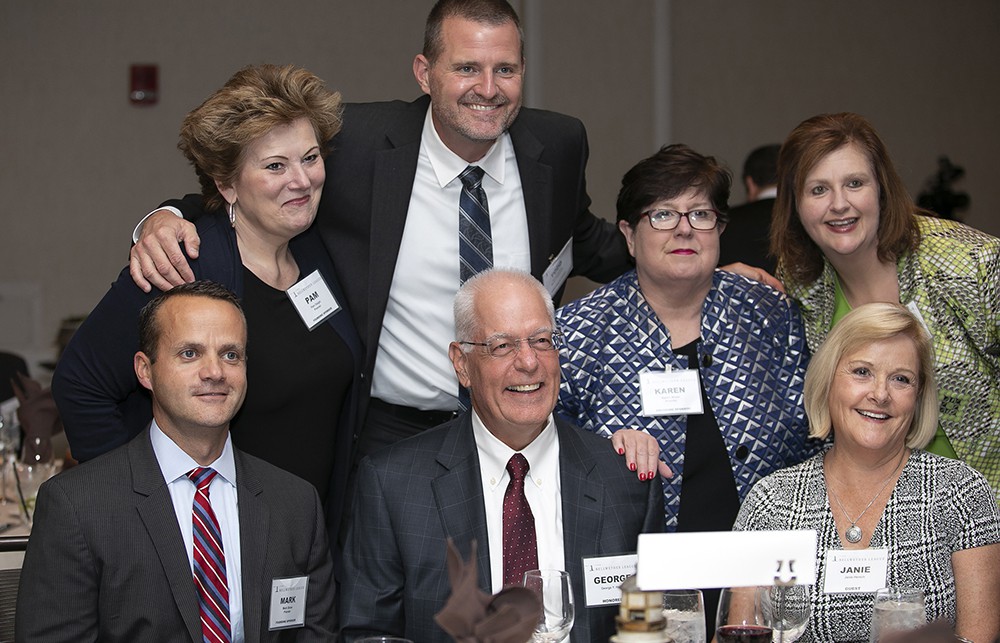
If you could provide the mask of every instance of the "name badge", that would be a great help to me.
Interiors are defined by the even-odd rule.
[[[592,607],[621,604],[621,593],[620,586],[628,577],[636,574],[638,559],[636,553],[626,555],[606,556],[583,559],[586,607]]]
[[[848,550],[830,549],[826,553],[824,593],[830,594],[851,593],[872,593],[886,586],[888,566],[888,549]]]
[[[308,575],[299,577],[277,578],[272,580],[272,588],[270,605],[269,630],[279,630],[304,626],[304,617],[308,586]]]
[[[339,305],[319,271],[316,270],[292,286],[286,292],[306,326],[310,331],[341,309]]]
[[[573,267],[572,249],[573,237],[571,237],[543,273],[543,283],[550,295],[554,297],[556,292],[563,286]]]
[[[659,372],[647,371],[640,374],[640,387],[642,415],[649,417],[673,415],[681,415],[700,414],[704,412],[700,384],[699,371],[695,369],[684,369],[675,371]]]

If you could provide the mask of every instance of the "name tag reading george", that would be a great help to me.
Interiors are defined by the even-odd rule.
[[[655,372],[649,371],[640,373],[640,386],[642,414],[648,417],[676,415],[700,414],[704,412],[700,382],[699,372],[696,368],[664,372]]]
[[[585,581],[586,607],[592,607],[621,604],[621,593],[620,586],[628,577],[636,574],[638,559],[636,554],[583,558],[584,577]]]
[[[851,593],[872,593],[886,586],[888,565],[888,549],[847,550],[827,550],[826,555],[824,593],[830,594]]]
[[[272,580],[272,588],[270,605],[269,630],[279,630],[304,626],[304,617],[308,586],[308,575],[299,577],[277,578]]]
[[[310,331],[341,309],[339,305],[319,271],[316,270],[289,288],[286,293],[305,324]]]
[[[542,281],[549,294],[554,297],[556,292],[562,287],[572,270],[573,266],[572,248],[573,242],[573,238],[571,237],[560,251],[558,255],[552,260],[544,272]]]

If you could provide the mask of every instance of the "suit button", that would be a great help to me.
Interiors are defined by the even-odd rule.
[[[707,368],[711,366],[713,362],[712,356],[709,354],[707,354],[703,356],[702,361],[702,366]]]
[[[749,455],[749,451],[748,447],[744,445],[740,445],[736,450],[735,454],[738,459],[742,460],[746,460],[747,456]]]

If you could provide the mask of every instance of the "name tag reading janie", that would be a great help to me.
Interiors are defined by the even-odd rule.
[[[339,305],[319,271],[316,270],[289,288],[286,293],[306,326],[310,331],[341,309]]]
[[[888,549],[845,550],[827,550],[826,555],[824,593],[830,594],[843,593],[872,593],[886,586],[888,565]]]
[[[649,417],[672,415],[700,414],[704,412],[700,384],[699,370],[693,369],[684,369],[675,371],[659,372],[646,371],[640,374],[640,390],[643,415]]]

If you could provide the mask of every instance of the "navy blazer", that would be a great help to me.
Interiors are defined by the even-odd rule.
[[[61,357],[53,377],[52,389],[74,457],[81,461],[86,461],[126,443],[148,425],[152,417],[151,401],[148,391],[139,384],[134,372],[133,357],[138,348],[138,315],[143,306],[161,292],[155,289],[147,294],[134,284],[126,266],[108,292],[77,331]],[[291,240],[290,247],[303,276],[319,269],[342,309],[326,320],[349,348],[354,358],[354,382],[337,427],[337,446],[327,505],[331,533],[336,533],[344,506],[352,447],[351,440],[363,391],[360,366],[362,351],[336,272],[314,226]],[[230,288],[241,299],[243,295],[243,269],[234,232],[223,212],[217,212],[200,218],[196,223],[201,242],[199,258],[190,262],[196,279],[210,279]]]
[[[16,619],[16,641],[123,641],[202,642],[197,593],[169,490],[162,475],[146,429],[124,447],[65,472],[44,483],[39,491],[34,525],[22,568]],[[313,486],[287,472],[235,449],[239,522],[244,630],[246,643],[266,641],[333,641],[336,628],[333,567],[319,498]],[[268,631],[272,579],[309,575],[305,627],[273,632]]]
[[[491,594],[490,556],[480,466],[469,412],[452,421],[379,451],[361,461],[343,565],[345,570],[340,597],[341,634],[348,642],[366,634],[390,634],[425,643],[450,643],[452,639],[432,620],[451,594],[446,567],[446,539],[451,537],[464,557],[469,556],[471,540],[478,541],[477,563],[480,589]],[[571,575],[577,610],[571,640],[577,643],[608,640],[615,632],[614,619],[618,607],[585,607],[582,558],[635,552],[639,533],[661,531],[663,523],[662,486],[657,482],[641,482],[628,470],[608,440],[556,419],[560,445],[563,527],[566,568]],[[546,529],[544,518],[536,515],[536,527]]]

